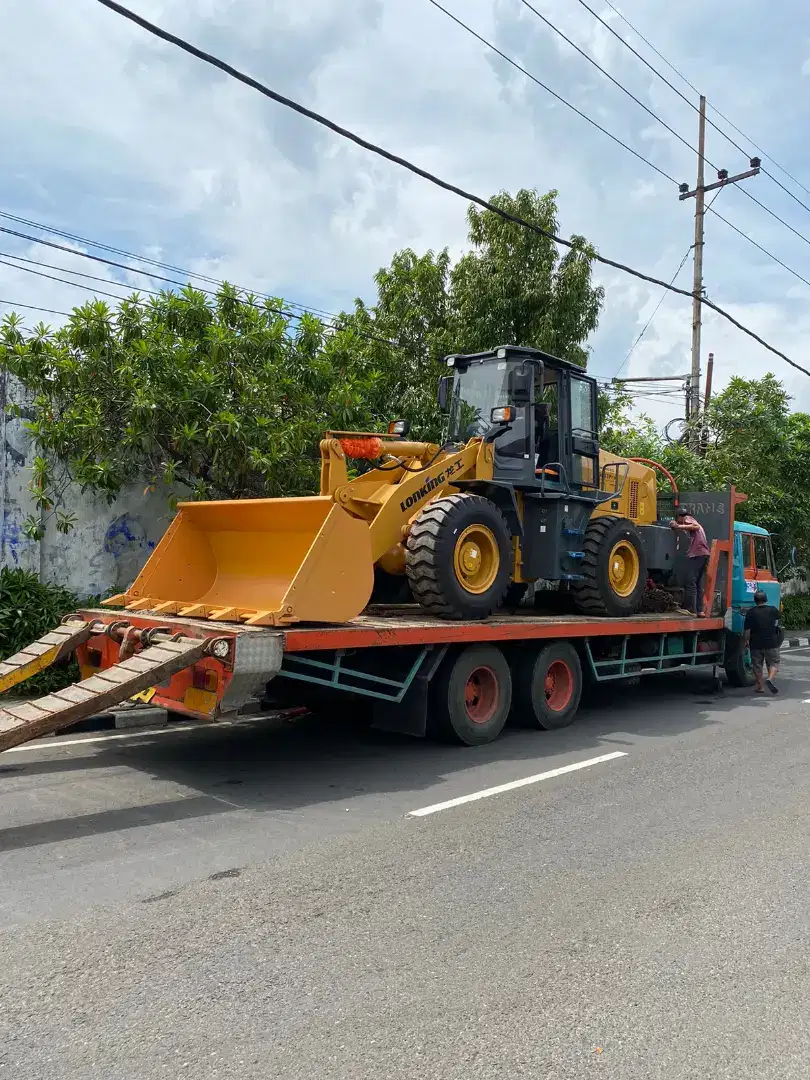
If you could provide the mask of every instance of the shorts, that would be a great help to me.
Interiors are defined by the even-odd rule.
[[[754,669],[760,671],[765,663],[769,668],[778,666],[780,657],[780,652],[778,648],[771,648],[767,649],[751,649],[751,658]]]

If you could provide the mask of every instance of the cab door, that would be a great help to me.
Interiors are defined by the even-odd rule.
[[[599,484],[599,460],[597,406],[595,384],[591,379],[570,373],[569,378],[570,394],[570,424],[567,442],[567,449],[570,455],[571,469],[570,479],[572,487],[580,489],[587,488],[597,488]]]

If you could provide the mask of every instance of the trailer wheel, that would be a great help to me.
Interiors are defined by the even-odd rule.
[[[743,640],[741,635],[735,634],[727,634],[723,665],[729,684],[733,687],[743,688],[752,686],[755,681],[754,673],[749,650],[743,647]]]
[[[485,744],[495,739],[503,728],[510,709],[512,697],[512,684],[509,666],[501,650],[491,645],[468,646],[461,652],[447,659],[432,689],[428,731],[432,737],[469,746]]]
[[[574,721],[583,690],[583,677],[579,657],[573,646],[564,641],[543,646],[538,652],[533,649],[521,650],[513,667],[514,692],[511,719],[516,725],[551,730],[566,727]]]
[[[413,520],[406,548],[406,572],[413,596],[427,612],[448,619],[485,619],[500,606],[509,583],[513,559],[511,536],[504,517],[494,503],[480,496],[466,493],[436,498]]]
[[[635,614],[640,607],[646,585],[647,561],[642,539],[636,527],[628,519],[606,516],[591,519],[587,527],[583,544],[584,556],[581,563],[582,580],[572,583],[572,593],[578,610],[586,615],[623,617]]]

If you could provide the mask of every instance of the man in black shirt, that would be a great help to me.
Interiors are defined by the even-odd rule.
[[[778,673],[779,661],[779,649],[781,641],[780,614],[778,609],[768,604],[766,594],[758,590],[754,596],[755,606],[746,612],[744,628],[744,647],[749,645],[756,683],[755,692],[760,694],[764,693],[763,683],[763,666],[767,666],[767,676],[764,680],[764,684],[773,695],[779,692],[773,681]]]

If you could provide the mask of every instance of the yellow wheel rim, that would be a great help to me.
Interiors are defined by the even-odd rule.
[[[496,537],[490,529],[480,524],[474,524],[464,529],[457,539],[454,551],[454,569],[457,580],[466,591],[475,594],[484,593],[492,586],[497,576],[500,564],[500,555]]]
[[[610,554],[608,568],[610,587],[615,594],[622,597],[626,597],[632,594],[638,583],[640,571],[640,566],[638,553],[633,545],[627,540],[622,540],[615,544]]]

